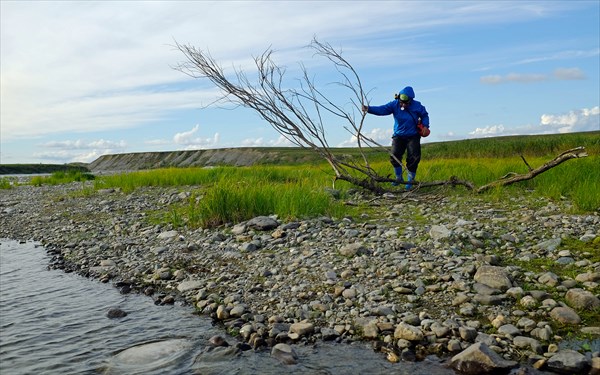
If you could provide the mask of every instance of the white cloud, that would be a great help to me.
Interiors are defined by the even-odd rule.
[[[391,141],[391,130],[389,129],[374,128],[374,129],[364,133],[365,137],[369,138],[383,146],[389,146]],[[349,139],[345,140],[336,146],[338,147],[358,147],[356,136],[352,135]],[[367,144],[363,143],[363,147]]]
[[[209,148],[213,148],[218,146],[220,137],[219,133],[215,133],[212,138],[206,138],[196,137],[196,133],[197,133],[199,129],[198,123],[194,128],[189,131],[177,133],[173,136],[173,142],[177,145],[181,145],[186,146],[186,149],[195,149],[200,148],[204,149]]]
[[[503,125],[492,125],[482,128],[477,128],[473,131],[468,133],[472,137],[491,137],[508,135],[545,134],[567,133],[600,130],[600,107],[595,107],[588,109],[586,108],[569,112],[564,114],[543,114],[538,125],[523,125],[511,128],[507,128]]]
[[[126,141],[111,141],[102,139],[90,141],[80,140],[51,141],[38,145],[44,149],[49,149],[53,151],[45,151],[35,152],[33,156],[39,158],[61,163],[76,162],[90,162],[103,155],[110,154],[121,153],[125,152],[127,145]]]
[[[504,125],[499,124],[501,125],[492,125],[482,128],[477,128],[473,131],[468,134],[471,135],[475,137],[491,137],[500,135],[504,134],[505,130],[505,129]]]
[[[590,109],[583,109],[571,111],[569,113],[557,115],[545,114],[541,116],[540,121],[541,128],[546,132],[553,131],[561,133],[587,131],[600,130],[600,107],[597,106]]]
[[[241,145],[243,147],[285,147],[296,146],[286,138],[282,134],[276,139],[265,140],[263,137],[255,138],[249,138],[242,140]]]

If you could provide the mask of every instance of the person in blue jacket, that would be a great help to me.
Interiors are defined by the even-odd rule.
[[[414,100],[415,94],[412,87],[408,86],[400,91],[395,100],[381,106],[364,106],[362,111],[372,114],[382,116],[393,114],[394,120],[394,129],[392,137],[392,153],[394,157],[389,158],[394,169],[396,181],[391,184],[398,186],[403,179],[403,174],[402,165],[397,161],[402,161],[404,153],[407,152],[406,160],[407,174],[407,182],[414,182],[421,157],[421,146],[420,141],[421,137],[418,132],[417,126],[419,122],[429,129],[429,115],[424,106],[418,101]],[[413,183],[404,185],[406,189],[410,189]]]

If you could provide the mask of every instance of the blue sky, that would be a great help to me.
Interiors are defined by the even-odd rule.
[[[172,68],[185,59],[182,53],[173,47],[175,41],[207,51],[230,73],[234,66],[253,76],[252,58],[269,48],[275,49],[274,60],[285,69],[289,81],[301,77],[300,62],[321,85],[341,80],[333,66],[306,47],[314,37],[339,49],[357,71],[373,105],[386,104],[403,86],[411,85],[430,114],[432,135],[424,142],[445,141],[489,136],[558,133],[600,130],[600,1],[215,1],[129,1],[0,1],[1,30],[0,163],[47,163],[90,162],[103,154],[255,146],[289,146],[271,126],[249,109],[210,105],[220,94],[207,80],[195,80]],[[386,146],[390,141],[393,118],[368,116],[363,131]],[[332,118],[327,124],[327,139],[331,146],[356,146],[343,124]],[[332,89],[330,99],[343,106],[349,105],[350,93]]]

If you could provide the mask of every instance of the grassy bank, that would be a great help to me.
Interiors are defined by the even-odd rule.
[[[160,169],[101,176],[94,181],[94,189],[118,188],[126,192],[145,186],[178,187],[192,187],[193,195],[186,204],[171,207],[163,212],[164,218],[176,225],[209,226],[240,221],[259,215],[276,214],[283,218],[299,218],[323,215],[339,216],[359,214],[357,208],[344,205],[343,201],[351,198],[353,186],[343,181],[335,183],[337,198],[326,189],[333,187],[333,172],[324,161],[312,162],[299,165],[258,165],[251,167],[181,168]],[[600,209],[600,131],[573,134],[492,138],[428,144],[423,144],[423,157],[416,180],[423,181],[447,180],[452,176],[473,182],[478,187],[512,173],[527,173],[528,167],[520,157],[524,157],[532,168],[539,167],[565,150],[581,146],[585,147],[590,156],[580,159],[570,160],[546,172],[532,180],[493,190],[484,194],[489,200],[503,201],[509,196],[539,196],[557,200],[568,200],[573,203],[573,212],[590,212]],[[50,177],[34,177],[30,183],[34,185],[55,184],[93,179],[90,174],[79,172],[56,172]],[[371,152],[372,167],[383,175],[391,174],[392,170],[386,152]],[[337,153],[348,158],[358,157],[355,149],[336,149]],[[474,194],[463,188],[444,189],[443,194]],[[287,154],[308,152],[300,149],[286,149]],[[6,184],[0,183],[0,187],[11,187]]]

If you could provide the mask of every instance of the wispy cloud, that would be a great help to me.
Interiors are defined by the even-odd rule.
[[[579,68],[558,68],[551,74],[511,73],[504,75],[491,75],[483,76],[479,79],[481,83],[490,85],[515,82],[513,83],[532,83],[546,81],[555,79],[558,80],[581,80],[586,78],[585,73]]]
[[[586,78],[585,74],[581,69],[577,68],[557,68],[553,73],[554,78],[558,79],[559,80],[582,80]]]

